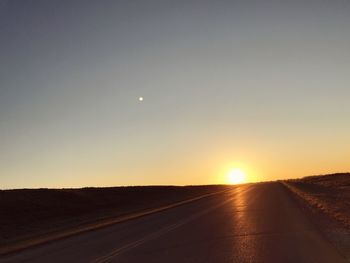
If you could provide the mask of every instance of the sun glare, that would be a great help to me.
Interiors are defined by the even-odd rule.
[[[230,171],[228,175],[228,182],[231,184],[240,184],[245,182],[246,178],[245,174],[242,170],[238,169],[234,169]]]

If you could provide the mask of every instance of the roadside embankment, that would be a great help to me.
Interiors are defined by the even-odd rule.
[[[346,227],[350,229],[350,174],[336,174],[320,176],[312,176],[299,179],[287,180],[283,182],[285,186],[312,206],[332,218],[335,219]]]

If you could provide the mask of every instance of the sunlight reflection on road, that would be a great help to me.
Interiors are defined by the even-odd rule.
[[[232,258],[233,262],[252,262],[252,259],[255,258],[256,251],[257,249],[255,239],[250,236],[251,230],[255,228],[254,223],[255,222],[251,217],[249,211],[250,207],[252,203],[256,198],[255,196],[251,196],[252,191],[250,185],[243,185],[234,193],[233,204],[232,208],[234,213],[233,228],[232,233],[235,233],[236,237],[233,241],[234,251],[239,251],[238,255],[233,253]]]

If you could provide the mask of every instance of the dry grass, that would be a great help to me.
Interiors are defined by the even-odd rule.
[[[309,203],[324,213],[336,219],[349,229],[350,227],[350,173],[345,174],[335,174],[319,176],[312,176],[294,180],[289,180],[285,181],[286,186]]]

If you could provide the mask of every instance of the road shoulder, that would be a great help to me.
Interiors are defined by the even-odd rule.
[[[300,208],[303,212],[310,220],[316,227],[319,231],[338,251],[342,255],[350,262],[350,231],[348,227],[335,218],[331,216],[322,209],[322,206],[315,204],[312,200],[307,194],[291,184],[287,182],[280,182],[290,194]]]

